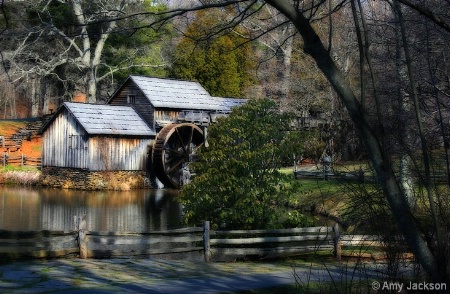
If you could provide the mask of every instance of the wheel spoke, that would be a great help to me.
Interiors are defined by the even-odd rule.
[[[171,166],[169,170],[166,171],[169,175],[181,164],[184,162],[184,158],[181,158],[180,160],[176,162],[173,166]]]
[[[199,149],[199,148],[203,146],[204,142],[201,142],[201,143],[197,145],[192,149],[192,153],[196,153],[194,152]]]
[[[189,154],[193,151],[191,149],[191,145],[193,138],[194,132],[194,128],[190,128],[190,130],[189,139],[187,144],[188,148],[188,152]]]
[[[181,147],[183,148],[183,151],[186,155],[187,151],[185,147],[185,145],[181,136],[179,132],[179,130],[180,129],[176,128],[176,133],[178,138],[181,143]]]
[[[164,165],[167,166],[171,166],[171,163],[174,161],[180,160],[184,160],[184,156],[179,156],[175,157],[171,157],[166,160],[165,161]]]
[[[164,149],[165,151],[170,153],[172,154],[176,154],[181,156],[185,156],[183,155],[185,154],[177,150],[172,149],[169,147],[164,147]]]

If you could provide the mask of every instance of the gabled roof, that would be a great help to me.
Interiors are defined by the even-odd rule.
[[[198,82],[142,76],[134,75],[130,75],[127,80],[116,92],[116,93],[125,86],[126,82],[130,80],[136,85],[155,108],[169,108],[174,109],[197,110],[220,111],[230,111],[224,100],[239,101],[241,105],[245,99],[239,99],[212,97]],[[115,96],[114,93],[111,98]],[[226,109],[221,109],[225,107]]]
[[[97,135],[115,135],[146,136],[155,136],[156,134],[144,121],[136,112],[132,107],[124,106],[119,106],[96,104],[89,104],[68,102],[64,102],[55,114],[55,118],[64,108],[69,111],[85,130],[88,134]],[[42,128],[44,131],[54,118]]]
[[[157,78],[131,75],[129,78],[133,81],[150,101],[155,108],[193,109],[210,110],[215,110],[214,101],[207,91],[197,82]]]

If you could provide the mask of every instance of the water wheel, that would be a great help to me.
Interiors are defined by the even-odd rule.
[[[166,187],[179,188],[181,183],[180,179],[183,175],[183,169],[187,163],[193,160],[193,157],[197,149],[202,146],[204,142],[204,138],[202,130],[196,125],[189,123],[182,123],[180,124],[172,124],[168,125],[161,130],[156,137],[152,152],[152,163],[155,174],[158,178]]]

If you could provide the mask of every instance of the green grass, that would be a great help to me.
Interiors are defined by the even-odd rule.
[[[8,165],[4,166],[0,166],[0,173],[4,173],[13,171],[28,172],[40,172],[38,168],[34,166],[15,166]]]
[[[333,170],[337,172],[356,172],[362,170],[366,173],[371,171],[370,167],[368,163],[369,162],[346,162],[342,163],[337,163],[332,166]]]
[[[42,146],[40,145],[34,145],[36,146],[32,146],[32,150],[38,152],[42,152]]]
[[[318,225],[328,225],[330,221],[338,219],[340,222],[350,229],[355,229],[351,224],[355,221],[352,216],[348,213],[354,194],[362,189],[366,189],[367,191],[371,191],[375,188],[369,183],[362,183],[352,180],[337,177],[326,180],[322,178],[302,178],[295,180],[293,176],[293,167],[286,167],[280,170],[285,176],[284,185],[293,188],[294,192],[290,196],[289,205],[294,208],[305,214],[312,213],[316,219],[315,222]],[[339,172],[356,172],[363,168],[366,175],[370,173],[369,167],[366,163],[351,162],[343,164],[334,165],[335,170]],[[311,165],[307,167],[311,170]]]
[[[309,179],[300,179],[296,180],[292,179],[289,185],[295,185],[295,193],[291,196],[290,205],[305,210],[330,210],[334,208],[340,207],[342,203],[348,199],[343,183],[337,180]]]

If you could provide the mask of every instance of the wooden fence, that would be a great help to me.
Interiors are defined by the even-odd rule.
[[[29,157],[24,154],[22,154],[19,156],[11,156],[7,153],[5,152],[0,158],[0,165],[4,167],[7,165],[22,166],[33,166],[40,167],[41,165],[41,158],[37,158]]]
[[[298,255],[310,252],[320,252],[332,254],[340,260],[342,247],[347,248],[354,248],[358,246],[383,246],[371,236],[340,236],[337,227],[318,227],[272,230],[255,230],[213,231],[209,230],[209,222],[204,222],[206,226],[154,232],[138,233],[91,232],[85,230],[86,224],[85,218],[76,217],[75,222],[77,229],[70,232],[41,231],[37,232],[16,232],[0,230],[0,258],[12,259],[27,258],[47,258],[71,256],[78,256],[82,258],[104,258],[130,256],[148,256],[211,261],[227,261],[239,259],[256,259],[275,258]]]

